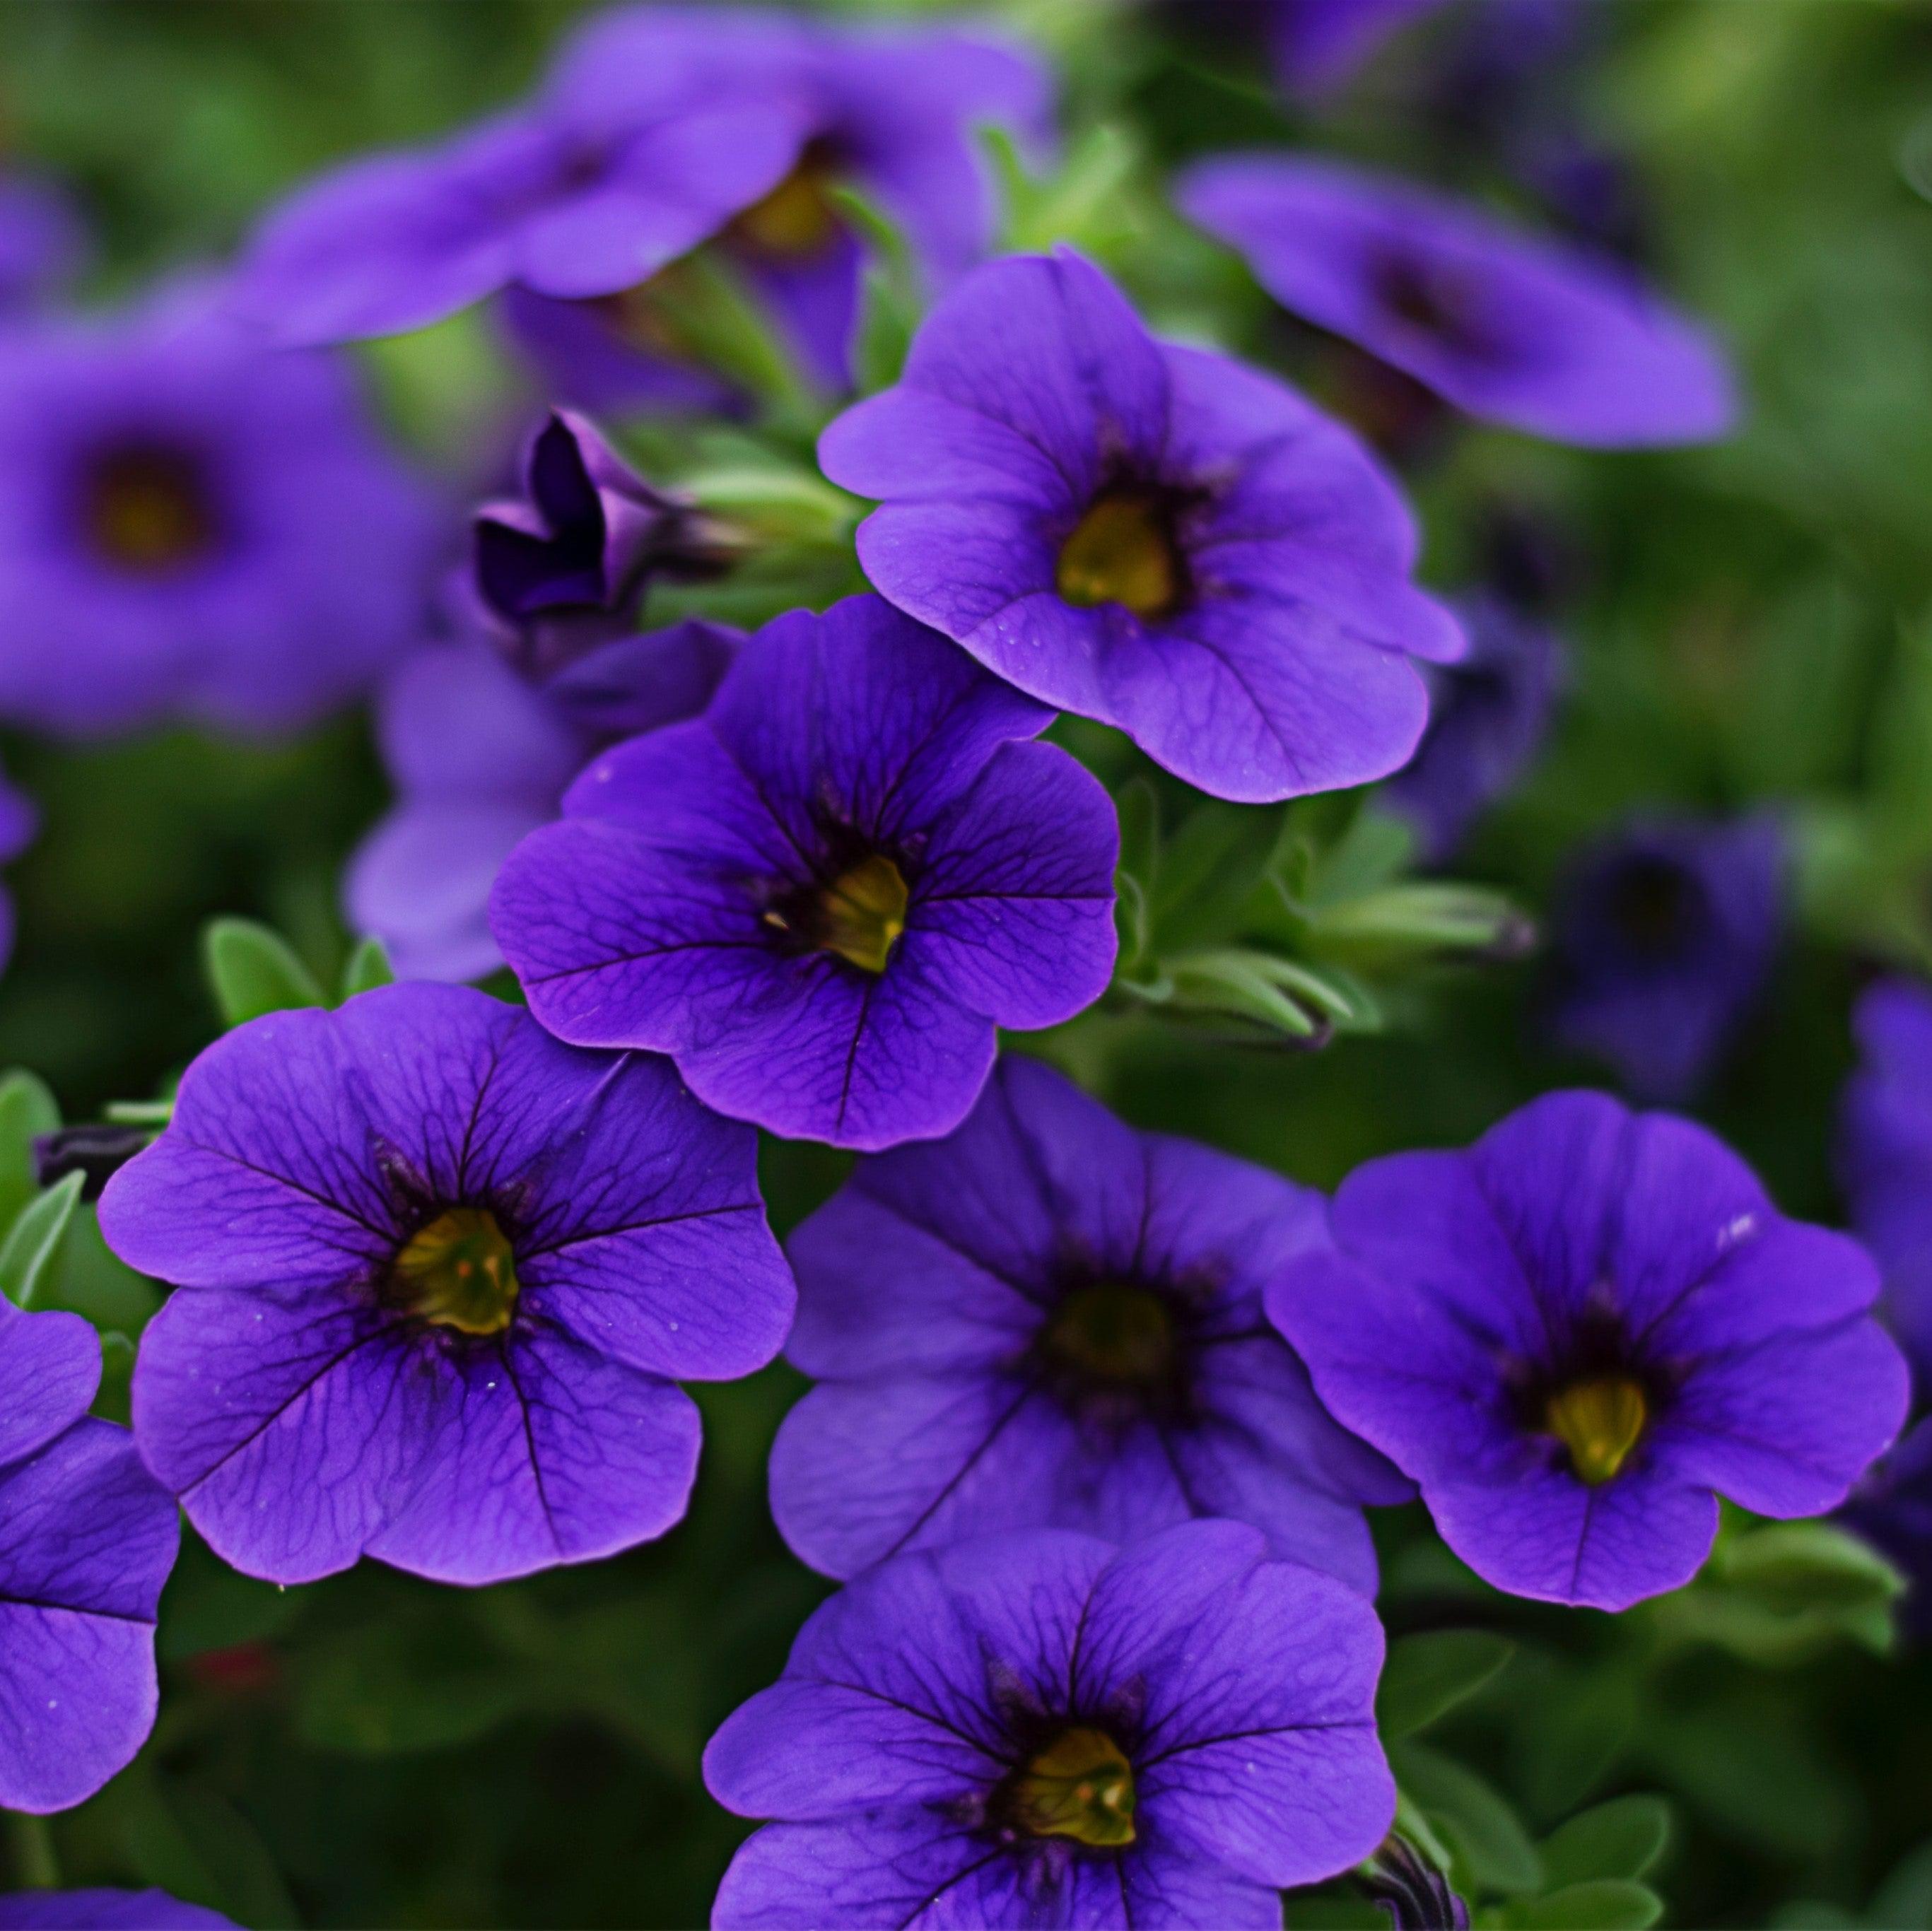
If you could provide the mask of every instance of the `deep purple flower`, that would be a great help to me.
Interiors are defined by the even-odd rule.
[[[160,1891],[90,1890],[26,1891],[0,1896],[0,1931],[238,1931],[232,1921],[206,1907],[182,1902]]]
[[[491,927],[538,1018],[560,1036],[584,1045],[644,1045],[668,1052],[706,1105],[780,1132],[867,1150],[950,1132],[969,1111],[994,1062],[995,1026],[1034,1029],[1067,1020],[1106,989],[1116,947],[1112,913],[1118,834],[1112,806],[1097,782],[1064,751],[1029,742],[1052,715],[976,668],[961,652],[872,597],[854,597],[818,617],[802,611],[777,619],[746,643],[704,718],[637,738],[598,758],[570,788],[561,821],[526,838],[502,871],[492,898]]]
[[[1932,1376],[1932,990],[1906,980],[1893,980],[1869,988],[1858,1002],[1853,1023],[1862,1060],[1844,1090],[1838,1159],[1855,1230],[1876,1258],[1886,1279],[1883,1302],[1886,1318],[1924,1376]]]
[[[1876,1463],[1856,1489],[1839,1519],[1894,1562],[1907,1579],[1908,1589],[1900,1605],[1902,1619],[1918,1642],[1932,1642],[1932,1416],[1922,1418]]]
[[[973,1114],[949,1138],[862,1160],[845,1187],[791,1237],[801,1307],[788,1356],[818,1381],[781,1429],[770,1466],[773,1515],[789,1543],[814,1567],[846,1577],[886,1555],[1006,1529],[1062,1527],[1128,1541],[1202,1515],[1239,1519],[1262,1529],[1274,1555],[1307,1562],[1372,1594],[1376,1564],[1360,1504],[1408,1499],[1410,1485],[1327,1417],[1300,1364],[1265,1321],[1262,1288],[1294,1253],[1324,1239],[1322,1197],[1273,1174],[1196,1143],[1133,1131],[1044,1065],[1008,1056],[997,1067]]]
[[[1255,802],[1359,783],[1395,770],[1413,751],[1426,713],[1424,688],[1406,652],[1445,659],[1460,653],[1461,637],[1448,613],[1410,584],[1416,534],[1402,500],[1355,439],[1280,383],[1216,355],[1155,341],[1115,287],[1091,264],[1064,250],[1052,257],[1010,257],[977,270],[928,316],[915,337],[900,385],[862,402],[830,425],[819,450],[829,477],[884,504],[860,527],[858,552],[869,579],[893,604],[956,639],[991,670],[1042,701],[1118,726],[1166,768],[1216,795]]]
[[[1392,1832],[1366,1864],[1360,1879],[1388,1921],[1390,1931],[1469,1931],[1470,1915],[1466,1903],[1453,1889],[1443,1871],[1400,1834]]]
[[[54,184],[30,175],[10,172],[0,175],[0,319],[10,320],[38,308],[71,280],[88,253],[86,229],[68,196]]]
[[[1234,1522],[1192,1522],[1124,1550],[1077,1533],[1036,1531],[900,1557],[848,1586],[806,1623],[782,1678],[728,1718],[705,1753],[706,1784],[729,1810],[776,1821],[749,1838],[726,1873],[712,1914],[720,1931],[796,1927],[1280,1927],[1280,1888],[1322,1880],[1367,1855],[1388,1827],[1395,1794],[1372,1720],[1383,1638],[1370,1606],[1347,1588],[1299,1564],[1270,1561],[1261,1533]]]
[[[1414,759],[1389,781],[1384,798],[1414,827],[1420,853],[1431,864],[1447,859],[1484,809],[1514,787],[1542,743],[1561,681],[1561,655],[1556,640],[1544,626],[1492,594],[1481,593],[1461,601],[1456,607],[1469,640],[1468,654],[1458,664],[1431,667],[1425,674],[1430,692],[1430,722]]]
[[[717,230],[715,244],[778,317],[811,373],[834,391],[848,387],[863,259],[860,240],[827,190],[849,184],[898,224],[929,286],[941,289],[983,254],[991,240],[994,208],[977,130],[996,123],[1024,137],[1046,121],[1051,82],[1039,62],[1005,41],[926,27],[841,25],[758,8],[634,6],[604,15],[582,33],[559,67],[559,86],[621,119],[632,97],[677,73],[704,99],[752,114],[780,109],[805,129],[789,173]],[[706,367],[705,343],[682,334],[675,302],[662,300],[682,271],[674,265],[664,278],[568,308],[519,290],[507,307],[512,334],[565,391],[593,407],[716,408],[731,394]]]
[[[1762,994],[1783,933],[1786,901],[1784,835],[1774,818],[1762,814],[1724,822],[1639,821],[1586,852],[1563,883],[1551,920],[1556,955],[1550,1015],[1552,1030],[1561,1043],[1606,1060],[1638,1098],[1674,1102],[1689,1096],[1707,1076]]]
[[[1438,8],[1444,0],[1263,0],[1277,75],[1286,89],[1304,96],[1317,96],[1342,85],[1375,54],[1389,37],[1409,21]]]
[[[1558,441],[1605,447],[1705,441],[1724,433],[1736,413],[1732,382],[1723,355],[1702,329],[1658,300],[1614,260],[1521,230],[1475,207],[1397,179],[1325,160],[1261,154],[1215,157],[1188,170],[1177,191],[1188,216],[1244,254],[1259,281],[1282,306],[1393,364],[1469,413]]]
[[[178,1529],[175,1505],[143,1468],[128,1431],[87,1416],[101,1374],[100,1341],[88,1323],[65,1312],[24,1315],[0,1295],[0,1806],[38,1814],[68,1807],[90,1795],[133,1759],[152,1728],[158,1704],[153,1633],[160,1594],[176,1558]]]
[[[1268,1311],[1305,1361],[1330,1411],[1414,1478],[1444,1540],[1479,1575],[1518,1594],[1615,1609],[1688,1582],[1707,1555],[1718,1522],[1715,1491],[1759,1514],[1786,1519],[1830,1510],[1895,1434],[1905,1415],[1908,1377],[1898,1349],[1868,1313],[1879,1285],[1870,1257],[1848,1237],[1784,1218],[1745,1165],[1702,1128],[1666,1114],[1633,1114],[1604,1095],[1548,1094],[1501,1122],[1466,1151],[1411,1153],[1370,1162],[1345,1180],[1330,1208],[1334,1251],[1312,1250],[1288,1264],[1268,1291]]]
[[[584,1054],[555,1042],[521,1011],[464,988],[402,984],[361,995],[336,1011],[278,1012],[230,1032],[189,1068],[169,1129],[109,1183],[99,1208],[104,1234],[124,1260],[178,1286],[145,1334],[133,1384],[140,1452],[218,1555],[248,1573],[292,1583],[344,1569],[364,1553],[437,1580],[476,1584],[608,1555],[661,1534],[682,1516],[699,1450],[698,1411],[672,1378],[725,1379],[750,1372],[776,1352],[790,1321],[794,1291],[758,1198],[752,1135],[702,1110],[660,1059]]]
[[[14,718],[57,731],[100,733],[182,714],[246,730],[302,726],[358,695],[416,634],[437,536],[434,499],[374,435],[349,369],[330,357],[271,352],[208,313],[202,294],[190,291],[110,320],[38,326],[0,334],[0,709]]]

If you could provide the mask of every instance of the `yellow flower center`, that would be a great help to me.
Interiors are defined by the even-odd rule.
[[[727,226],[726,238],[747,253],[778,260],[798,260],[818,253],[830,243],[839,228],[839,216],[826,191],[832,176],[826,157],[809,147],[797,166],[763,197],[742,211]]]
[[[1049,1357],[1085,1378],[1108,1384],[1144,1387],[1159,1384],[1168,1372],[1173,1360],[1173,1324],[1168,1307],[1159,1295],[1144,1288],[1104,1282],[1078,1288],[1064,1300],[1043,1333],[1042,1345]]]
[[[1090,506],[1060,548],[1056,569],[1056,588],[1064,601],[1083,608],[1113,602],[1142,617],[1157,616],[1171,610],[1180,599],[1183,578],[1166,505],[1156,494],[1142,490],[1121,489],[1103,492]]]
[[[860,861],[816,890],[763,913],[766,922],[779,931],[795,931],[809,946],[834,953],[867,972],[881,974],[905,925],[909,890],[896,865],[884,854],[874,853]]]
[[[1005,1787],[1005,1815],[1019,1829],[1034,1837],[1065,1837],[1095,1848],[1119,1848],[1135,1842],[1135,1792],[1132,1768],[1114,1742],[1100,1729],[1083,1726],[1069,1729],[1026,1762]]]
[[[414,1234],[397,1255],[391,1269],[391,1287],[397,1305],[422,1320],[468,1334],[484,1336],[500,1333],[509,1325],[520,1291],[512,1250],[493,1215],[486,1209],[458,1207],[443,1212]]]
[[[1644,1392],[1635,1381],[1622,1375],[1604,1375],[1574,1383],[1550,1397],[1545,1411],[1545,1426],[1565,1444],[1578,1478],[1594,1486],[1608,1482],[1618,1473],[1646,1428],[1648,1412]]]
[[[108,455],[98,464],[91,478],[86,514],[97,549],[114,563],[129,571],[143,574],[158,573],[191,560],[206,549],[212,537],[211,520],[199,477],[192,463],[165,451],[128,450]]]

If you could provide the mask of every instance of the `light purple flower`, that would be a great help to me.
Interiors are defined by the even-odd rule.
[[[1268,292],[1289,310],[1355,343],[1416,379],[1468,413],[1562,442],[1606,447],[1706,441],[1726,433],[1736,411],[1725,358],[1702,329],[1661,302],[1612,259],[1527,232],[1479,208],[1401,180],[1326,160],[1257,154],[1219,157],[1197,164],[1180,177],[1177,199],[1190,217],[1240,252]]]
[[[977,669],[962,653],[871,596],[777,619],[746,643],[703,718],[639,737],[599,757],[571,787],[561,821],[526,838],[501,871],[492,899],[491,927],[539,1020],[560,1036],[584,1045],[644,1045],[668,1052],[706,1105],[775,1131],[867,1150],[949,1132],[969,1111],[993,1063],[995,1026],[1034,1029],[1069,1019],[1106,989],[1114,953],[1112,877],[1118,842],[1113,808],[1098,783],[1064,751],[1030,743],[1052,715]]]
[[[754,1135],[700,1108],[662,1060],[580,1054],[554,1040],[521,1011],[464,988],[402,984],[361,995],[338,1010],[276,1012],[228,1033],[189,1068],[169,1129],[109,1183],[99,1207],[104,1234],[123,1260],[178,1286],[145,1334],[134,1381],[134,1425],[142,1455],[216,1553],[247,1573],[294,1583],[343,1570],[364,1553],[434,1579],[474,1585],[609,1555],[661,1534],[682,1516],[698,1453],[698,1414],[675,1380],[733,1378],[763,1365],[782,1344],[793,1305],[791,1279],[766,1226],[755,1180]]]
[[[1844,1093],[1838,1153],[1854,1228],[1878,1261],[1885,1278],[1883,1304],[1886,1318],[1924,1376],[1932,1377],[1932,990],[1914,982],[1894,979],[1870,988],[1858,1001],[1853,1021],[1862,1060]]]
[[[956,1927],[1280,1927],[1280,1889],[1329,1877],[1369,1855],[1389,1826],[1396,1793],[1373,1728],[1372,1702],[1384,1640],[1370,1606],[1344,1585],[1299,1564],[1270,1561],[1260,1532],[1233,1522],[1191,1522],[1122,1551],[1080,1534],[1037,1531],[899,1557],[849,1585],[806,1622],[781,1679],[728,1718],[705,1753],[705,1780],[719,1802],[742,1815],[775,1819],[741,1848],[722,1884],[712,1921],[722,1931],[791,1931],[804,1926]]]
[[[0,1295],[0,1806],[38,1814],[62,1809],[86,1799],[131,1760],[152,1729],[158,1704],[153,1633],[160,1594],[175,1561],[178,1532],[176,1508],[142,1467],[128,1431],[87,1416],[101,1374],[100,1341],[88,1323],[68,1312],[23,1314]]]
[[[1846,1236],[1784,1218],[1744,1162],[1700,1126],[1665,1114],[1634,1114],[1599,1094],[1560,1092],[1522,1108],[1465,1151],[1412,1153],[1371,1162],[1345,1180],[1330,1208],[1334,1251],[1313,1250],[1288,1264],[1268,1292],[1268,1313],[1303,1357],[1330,1411],[1412,1476],[1448,1546],[1492,1584],[1520,1594],[1616,1610],[1690,1580],[1708,1552],[1718,1523],[1717,1493],[1762,1516],[1802,1517],[1832,1510],[1901,1426],[1908,1393],[1904,1359],[1869,1312],[1879,1285],[1870,1257]]]
[[[322,355],[272,353],[208,313],[204,294],[188,290],[111,319],[34,325],[0,334],[0,710],[14,719],[58,732],[99,733],[183,715],[242,730],[280,730],[305,724],[358,695],[416,634],[439,536],[434,497],[376,436],[347,367]]]
[[[0,1896],[0,1931],[238,1931],[232,1921],[206,1907],[182,1902],[160,1891],[92,1890],[27,1891]]]
[[[10,322],[39,308],[73,279],[88,251],[86,229],[69,199],[55,184],[32,175],[10,172],[0,175],[0,319]]]
[[[1360,444],[1280,383],[1220,356],[1154,340],[1116,288],[1091,264],[1064,250],[1052,257],[1010,257],[975,271],[920,325],[899,385],[857,404],[825,431],[820,460],[832,481],[883,502],[858,533],[859,556],[872,583],[902,610],[956,638],[992,670],[1044,702],[1116,725],[1178,775],[1220,796],[1258,802],[1363,782],[1396,769],[1412,752],[1426,715],[1424,688],[1406,653],[1450,659],[1462,648],[1454,619],[1409,583],[1417,537],[1402,502]]]
[[[844,1189],[797,1230],[788,1244],[801,1297],[788,1358],[818,1381],[781,1428],[770,1467],[773,1516],[793,1549],[818,1568],[844,1577],[898,1552],[1008,1529],[1063,1527],[1128,1541],[1203,1515],[1242,1519],[1263,1530],[1274,1555],[1304,1561],[1372,1593],[1376,1564],[1360,1504],[1407,1500],[1412,1486],[1327,1417],[1301,1365],[1264,1319],[1262,1290],[1293,1255],[1325,1239],[1322,1196],[1266,1171],[1186,1140],[1136,1132],[1044,1065],[1008,1056],[997,1067],[973,1114],[948,1138],[862,1160]]]

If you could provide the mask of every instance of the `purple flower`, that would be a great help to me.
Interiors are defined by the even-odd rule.
[[[1368,1855],[1389,1825],[1395,1791],[1373,1729],[1372,1699],[1384,1642],[1370,1606],[1341,1584],[1296,1564],[1270,1561],[1259,1531],[1230,1522],[1190,1522],[1124,1551],[1083,1534],[1036,1531],[900,1557],[844,1588],[806,1622],[781,1679],[728,1718],[705,1753],[706,1783],[729,1810],[776,1821],[749,1838],[726,1873],[712,1914],[717,1927],[1279,1927],[1281,1888],[1322,1880]]]
[[[52,183],[28,175],[10,172],[0,175],[0,317],[10,320],[40,307],[74,278],[88,251],[86,229],[68,196]]]
[[[619,458],[587,421],[554,410],[532,441],[525,463],[526,499],[488,503],[474,517],[475,583],[482,607],[503,634],[520,669],[542,677],[574,662],[590,649],[633,633],[647,580],[658,574],[687,578],[711,574],[722,560],[717,545],[687,503],[654,490]]]
[[[801,1296],[788,1358],[819,1381],[782,1427],[770,1467],[773,1516],[793,1549],[815,1567],[845,1577],[888,1555],[1004,1529],[1063,1527],[1128,1541],[1202,1515],[1236,1518],[1262,1529],[1274,1555],[1307,1562],[1372,1594],[1376,1562],[1360,1504],[1407,1500],[1410,1485],[1328,1419],[1294,1355],[1266,1324],[1262,1288],[1295,1253],[1324,1239],[1322,1197],[1275,1174],[1184,1139],[1137,1133],[1042,1064],[1003,1058],[972,1115],[950,1138],[861,1161],[847,1186],[795,1232],[789,1246]]]
[[[1932,1642],[1932,1416],[1921,1419],[1873,1468],[1856,1489],[1839,1519],[1897,1564],[1908,1579],[1908,1591],[1900,1606],[1903,1620],[1919,1643]]]
[[[1425,721],[1425,692],[1406,653],[1451,658],[1462,647],[1453,619],[1409,583],[1416,535],[1402,501],[1357,441],[1280,383],[1212,353],[1156,342],[1112,283],[1087,262],[1064,250],[1053,257],[1011,257],[977,270],[932,311],[917,331],[900,385],[854,406],[824,433],[820,459],[832,480],[884,502],[860,528],[857,549],[868,577],[898,607],[956,639],[990,669],[1042,701],[1116,725],[1168,769],[1219,796],[1263,802],[1385,776],[1411,755]]]
[[[161,1891],[92,1889],[65,1891],[26,1891],[0,1897],[0,1931],[238,1931],[232,1921],[206,1907],[182,1902]]]
[[[720,1380],[749,1373],[776,1352],[790,1321],[794,1290],[758,1195],[753,1135],[698,1108],[662,1060],[583,1054],[556,1042],[522,1012],[466,988],[404,984],[360,995],[337,1011],[279,1012],[227,1034],[189,1068],[167,1131],[110,1182],[99,1207],[104,1234],[124,1260],[178,1286],[145,1333],[133,1384],[135,1428],[142,1455],[216,1552],[247,1573],[292,1583],[339,1571],[364,1554],[441,1581],[476,1584],[607,1555],[661,1534],[682,1516],[699,1450],[698,1411],[672,1378]]]
[[[250,730],[296,727],[356,697],[416,635],[437,535],[433,498],[374,434],[347,367],[327,357],[271,352],[209,314],[199,292],[185,292],[110,321],[34,327],[0,335],[0,709],[14,718],[58,732],[109,732],[182,714]]]
[[[1393,1831],[1366,1864],[1360,1880],[1389,1922],[1390,1931],[1469,1931],[1470,1916],[1466,1903],[1451,1888],[1444,1872],[1402,1836]]]
[[[1283,87],[1300,96],[1318,96],[1342,85],[1375,54],[1390,34],[1411,20],[1440,7],[1444,0],[1262,0],[1267,15],[1276,73]]]
[[[715,243],[781,320],[808,367],[832,391],[848,387],[864,257],[859,239],[828,190],[844,184],[860,190],[900,226],[928,284],[942,288],[983,254],[992,238],[994,207],[976,130],[992,122],[1025,136],[1046,122],[1051,84],[1040,64],[1006,42],[929,28],[833,25],[772,10],[636,5],[604,15],[580,34],[559,67],[561,88],[621,121],[674,73],[722,112],[730,104],[748,115],[781,112],[803,128],[788,173],[718,229]],[[622,292],[573,310],[516,291],[508,316],[513,334],[565,388],[593,406],[717,407],[730,393],[705,371],[705,344],[683,335],[664,284],[632,275]]]
[[[87,1416],[100,1377],[99,1340],[89,1324],[68,1312],[23,1314],[0,1295],[0,1806],[38,1814],[62,1809],[86,1799],[131,1760],[152,1729],[158,1704],[153,1633],[160,1594],[175,1561],[178,1532],[176,1507],[143,1468],[128,1431]]]
[[[1862,1063],[1844,1090],[1839,1141],[1839,1161],[1855,1230],[1878,1261],[1885,1278],[1886,1316],[1923,1375],[1932,1375],[1932,991],[1915,982],[1893,979],[1868,989],[1858,1002],[1853,1021]]]
[[[1561,655],[1556,640],[1540,625],[1493,595],[1480,592],[1456,606],[1470,643],[1468,653],[1460,664],[1430,668],[1430,720],[1415,757],[1389,781],[1384,799],[1415,828],[1420,850],[1427,862],[1439,864],[1452,853],[1485,808],[1508,791],[1524,772],[1541,743],[1554,706],[1560,679]]]
[[[1561,1043],[1605,1059],[1640,1099],[1681,1101],[1701,1084],[1762,994],[1783,932],[1786,895],[1784,835],[1774,818],[1761,814],[1726,822],[1640,821],[1586,852],[1564,880],[1552,918],[1556,960],[1549,1018]]]
[[[1266,289],[1286,308],[1371,352],[1471,414],[1558,441],[1607,447],[1706,441],[1724,433],[1736,413],[1732,382],[1723,355],[1702,329],[1658,301],[1612,259],[1525,232],[1480,209],[1395,178],[1324,160],[1256,154],[1213,158],[1187,171],[1177,190],[1180,206],[1192,220],[1242,253]]]
[[[964,655],[873,597],[853,597],[820,616],[797,611],[770,623],[746,645],[704,718],[638,737],[600,757],[571,787],[561,820],[526,839],[502,869],[492,898],[491,927],[542,1023],[580,1045],[645,1045],[668,1052],[706,1105],[772,1130],[867,1150],[950,1132],[969,1111],[994,1062],[995,1026],[1034,1029],[1067,1020],[1106,989],[1114,953],[1112,879],[1118,838],[1112,806],[1097,782],[1063,751],[1029,742],[1052,715],[976,668]]]
[[[1703,1129],[1666,1114],[1634,1114],[1601,1094],[1548,1094],[1503,1120],[1466,1151],[1412,1153],[1371,1162],[1345,1180],[1330,1208],[1334,1251],[1310,1250],[1282,1270],[1267,1296],[1269,1314],[1301,1356],[1330,1411],[1414,1478],[1444,1540],[1479,1575],[1516,1594],[1616,1610],[1688,1581],[1708,1553],[1718,1523],[1716,1491],[1756,1513],[1786,1519],[1830,1510],[1896,1433],[1906,1412],[1906,1372],[1898,1350],[1868,1313],[1879,1285],[1870,1258],[1848,1237],[1784,1218],[1746,1165]]]

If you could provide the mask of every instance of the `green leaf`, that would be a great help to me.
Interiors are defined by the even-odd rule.
[[[1391,1645],[1376,1699],[1376,1723],[1386,1742],[1424,1729],[1485,1685],[1514,1654],[1514,1645],[1486,1630],[1450,1630],[1426,1633],[1401,1639]]]
[[[1646,1885],[1624,1880],[1604,1879],[1574,1884],[1533,1898],[1514,1900],[1503,1908],[1500,1921],[1511,1931],[1646,1931],[1662,1915],[1662,1900]]]
[[[1570,1819],[1543,1842],[1541,1852],[1549,1882],[1559,1887],[1601,1879],[1636,1879],[1644,1876],[1664,1850],[1670,1834],[1671,1814],[1667,1802],[1655,1796],[1631,1795],[1610,1801]]]
[[[363,938],[353,949],[344,966],[340,982],[340,1000],[344,1001],[362,992],[394,983],[396,975],[382,941],[372,936]]]
[[[1875,1926],[1919,1928],[1932,1927],[1932,1841],[1922,1843],[1894,1865],[1873,1894],[1864,1915]]]
[[[1237,949],[1187,954],[1163,962],[1172,1005],[1184,1011],[1240,1020],[1300,1042],[1324,1040],[1333,1024],[1330,1018],[1279,982],[1274,962],[1264,955]]]
[[[38,1191],[32,1143],[37,1137],[56,1131],[62,1123],[59,1108],[51,1092],[38,1076],[25,1069],[14,1069],[0,1078],[0,1232],[10,1227]]]
[[[84,1176],[74,1172],[36,1198],[20,1213],[0,1248],[0,1291],[21,1308],[30,1307],[53,1269],[80,1198]]]
[[[1262,879],[1280,839],[1283,817],[1279,808],[1238,805],[1205,800],[1193,809],[1162,847],[1152,898],[1151,913],[1156,946],[1163,952],[1181,950],[1226,940],[1235,934],[1243,908]]]
[[[1394,1744],[1388,1753],[1399,1783],[1453,1852],[1459,1891],[1488,1890],[1512,1894],[1538,1891],[1544,1883],[1544,1870],[1538,1849],[1508,1801],[1485,1780],[1449,1757],[1411,1739]]]
[[[828,189],[828,197],[870,244],[875,257],[866,267],[862,277],[860,311],[855,337],[856,372],[861,394],[872,394],[897,382],[920,311],[919,277],[910,247],[899,226],[879,206],[848,184],[838,184]]]
[[[325,1005],[322,989],[313,975],[279,934],[254,921],[224,916],[212,920],[203,930],[202,946],[206,970],[223,1023],[231,1028],[274,1011]]]

